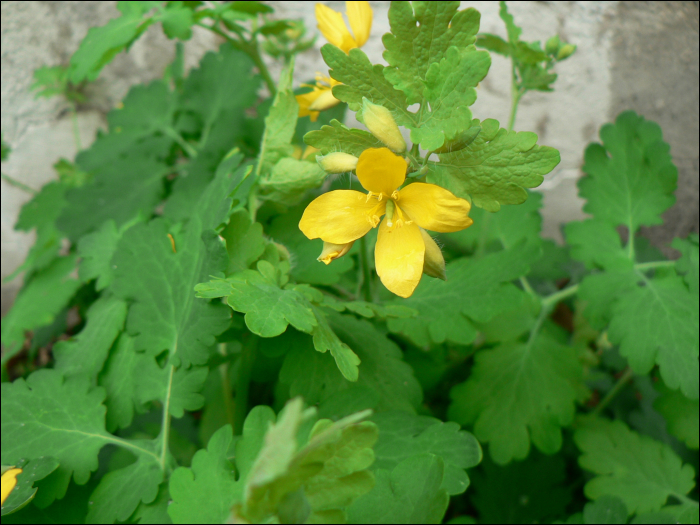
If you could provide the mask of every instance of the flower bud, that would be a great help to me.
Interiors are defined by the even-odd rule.
[[[554,35],[554,36],[548,39],[545,45],[545,52],[549,55],[555,55],[558,51],[561,45],[561,42],[558,35]]]
[[[447,141],[440,147],[433,151],[434,153],[441,154],[460,150],[465,148],[471,144],[478,136],[481,130],[481,126],[474,126],[464,131],[451,140]]]
[[[372,103],[363,97],[362,117],[365,125],[373,135],[395,153],[403,153],[406,149],[406,144],[402,135],[391,113],[387,108]]]
[[[340,152],[336,152],[323,156],[317,156],[317,162],[327,173],[343,173],[355,170],[359,159],[352,155]]]
[[[309,105],[308,110],[311,111],[323,111],[331,108],[335,106],[341,102],[338,99],[334,97],[331,90],[325,90]]]
[[[420,228],[420,231],[425,245],[424,260],[423,273],[429,276],[441,279],[442,280],[446,280],[445,261],[440,249],[432,238],[424,229]]]
[[[355,241],[345,244],[335,244],[324,241],[324,244],[322,252],[316,260],[323,262],[327,265],[331,263],[334,260],[348,253],[348,252],[352,247]]]
[[[577,46],[571,44],[567,44],[565,45],[559,49],[559,51],[557,55],[557,60],[563,60],[567,58],[572,55],[575,51]]]

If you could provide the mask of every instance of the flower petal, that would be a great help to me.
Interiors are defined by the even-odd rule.
[[[395,294],[405,298],[411,296],[420,281],[423,270],[425,246],[420,230],[416,224],[406,224],[389,228],[387,224],[387,220],[383,220],[379,228],[377,241],[375,249],[375,259],[376,271],[385,287]]]
[[[346,11],[352,31],[354,35],[357,46],[361,48],[368,40],[372,24],[373,13],[368,1],[346,1]]]
[[[472,224],[473,220],[467,216],[471,207],[469,202],[455,196],[449,191],[436,185],[424,183],[413,183],[400,190],[398,205],[407,215],[421,227],[435,232],[455,232],[466,228]]]
[[[394,191],[404,182],[407,165],[403,157],[396,155],[387,148],[371,148],[363,151],[359,158],[358,164],[356,170],[357,175],[360,182],[365,189],[374,193],[382,193],[387,197],[391,196]]]
[[[351,49],[358,46],[346,26],[341,13],[339,13],[320,3],[316,3],[315,12],[319,30],[330,43],[338,47],[347,53]]]
[[[366,234],[373,226],[371,220],[373,215],[376,215],[376,220],[383,215],[386,205],[385,201],[377,203],[376,199],[367,199],[367,195],[353,190],[337,190],[323,194],[310,203],[306,208],[299,224],[300,230],[310,239],[320,238],[327,242],[335,244],[344,244],[352,242]]]
[[[322,252],[316,260],[323,262],[327,265],[334,260],[348,253],[352,247],[355,241],[342,245],[324,242]]]
[[[319,95],[318,91],[315,90],[305,94],[296,95],[296,100],[299,105],[299,110],[298,117],[310,116],[310,120],[315,123],[319,115],[319,111],[313,111],[309,110],[310,105],[314,102]]]

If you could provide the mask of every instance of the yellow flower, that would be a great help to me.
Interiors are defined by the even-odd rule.
[[[399,190],[404,181],[407,165],[403,158],[393,153],[387,148],[366,149],[360,156],[356,170],[359,181],[369,194],[351,190],[337,190],[321,195],[309,204],[302,217],[299,226],[302,232],[310,239],[321,238],[326,244],[345,245],[354,241],[379,225],[375,254],[375,266],[382,283],[392,292],[402,297],[409,297],[419,283],[428,257],[430,275],[439,274],[440,259],[435,252],[437,245],[431,244],[424,238],[421,228],[438,232],[452,232],[461,230],[471,225],[473,221],[468,216],[470,205],[468,201],[457,197],[447,190],[433,184],[413,183]],[[385,220],[381,221],[381,217],[386,214]]]
[[[299,117],[310,116],[310,120],[314,123],[317,119],[320,111],[330,109],[341,102],[334,97],[331,90],[333,86],[341,83],[329,77],[325,77],[317,73],[315,84],[303,84],[301,86],[313,88],[311,92],[295,96],[299,106]]]
[[[328,42],[338,47],[346,53],[355,48],[360,47],[367,42],[371,29],[373,13],[368,1],[346,1],[346,12],[354,37],[350,33],[343,19],[342,14],[320,3],[316,3],[316,16],[319,29]]]
[[[1,481],[1,503],[4,504],[6,500],[12,491],[15,487],[17,483],[17,476],[22,473],[22,469],[16,468],[11,468],[2,474]]]

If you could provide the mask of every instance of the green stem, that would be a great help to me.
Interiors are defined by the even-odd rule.
[[[244,342],[242,351],[238,365],[236,384],[235,390],[236,390],[234,410],[234,434],[241,435],[243,430],[243,425],[248,412],[250,377],[257,350],[258,341],[258,337],[252,334],[248,334],[248,338]]]
[[[230,361],[227,361],[218,366],[222,384],[222,395],[228,422],[233,426],[235,425],[235,409],[233,401],[233,396],[229,377]],[[227,356],[226,343],[219,343],[218,348],[219,353],[225,357]]]
[[[635,270],[642,271],[647,271],[653,269],[665,267],[672,267],[676,265],[676,261],[652,261],[654,262],[639,263],[634,266]]]
[[[257,67],[262,77],[270,92],[270,96],[274,98],[277,92],[276,85],[270,74],[270,73],[260,54],[258,43],[254,35],[250,41],[246,43],[249,44],[243,48],[251,58]]]
[[[78,123],[77,116],[77,109],[74,103],[71,109],[72,121],[74,138],[76,146],[77,151],[82,151],[82,145],[80,136]]]
[[[2,173],[1,175],[2,179],[12,186],[31,194],[34,195],[38,192],[37,191],[21,182],[6,174]]]
[[[116,436],[111,435],[109,436],[103,436],[105,440],[117,446],[127,449],[133,450],[139,453],[151,456],[160,462],[160,458],[155,454],[151,451],[145,448],[140,447],[129,440],[123,439]]]
[[[480,258],[485,254],[486,246],[488,241],[488,237],[489,229],[493,214],[490,212],[485,212],[482,219],[479,237],[477,241],[477,244],[474,255],[475,258]]]
[[[540,299],[539,295],[534,291],[526,277],[522,276],[519,280],[525,291],[534,298],[539,299]]]
[[[249,194],[248,201],[249,215],[252,223],[256,223],[256,218],[258,206],[257,190],[257,186],[254,186]]]
[[[538,317],[530,332],[530,334],[526,346],[527,351],[529,351],[537,336],[541,328],[544,321],[550,313],[551,307],[550,305],[545,305],[543,300],[540,312]]]
[[[628,257],[631,261],[635,261],[636,255],[635,253],[634,234],[631,223],[628,226],[628,240],[627,245]]]
[[[513,64],[512,67],[511,100],[511,109],[508,126],[508,131],[512,131],[514,126],[516,116],[519,103],[523,93],[517,85],[516,78],[516,73],[515,64]]]
[[[546,297],[542,298],[542,304],[547,307],[554,306],[561,301],[577,293],[579,285],[574,285],[554,293]]]
[[[372,302],[371,275],[367,250],[367,244],[364,236],[360,238],[360,263],[362,274],[362,291],[363,299],[368,302]]]
[[[191,158],[195,158],[197,155],[197,151],[188,143],[184,139],[176,130],[169,126],[163,128],[163,132],[169,137],[176,141],[186,154]]]
[[[628,368],[618,380],[611,390],[607,394],[603,400],[596,406],[592,413],[593,415],[598,416],[611,402],[634,376],[632,369]]]
[[[172,390],[175,366],[170,364],[170,368],[165,399],[163,405],[163,410],[161,436],[161,453],[159,461],[162,470],[165,471],[168,449],[171,420],[170,411],[169,413],[172,394]]]

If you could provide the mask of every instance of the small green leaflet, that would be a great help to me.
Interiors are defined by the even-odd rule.
[[[435,150],[471,126],[472,115],[468,107],[476,101],[476,86],[487,74],[491,64],[490,55],[485,51],[477,51],[473,45],[463,49],[449,48],[443,59],[431,65],[426,74],[424,98],[430,105],[430,111],[424,110],[421,114],[421,122],[411,129],[411,140],[430,152]]]
[[[22,461],[10,466],[17,468],[21,468],[22,472],[17,476],[16,480],[17,484],[2,505],[2,517],[11,514],[23,508],[33,500],[39,488],[34,486],[34,482],[44,479],[58,468],[59,463],[56,458],[49,456],[43,456],[28,461]]]
[[[154,500],[158,492],[158,487],[163,479],[163,472],[155,456],[142,455],[136,462],[126,467],[108,472],[102,479],[90,498],[90,503],[86,523],[108,523],[123,522],[127,520],[141,502],[148,504]]]
[[[656,123],[646,120],[632,111],[620,113],[614,124],[607,124],[600,129],[601,144],[593,143],[586,148],[583,170],[587,175],[578,181],[579,195],[587,200],[583,209],[598,220],[605,221],[614,226],[623,225],[631,232],[635,232],[640,226],[658,224],[662,222],[660,215],[674,203],[673,193],[676,187],[677,171],[671,160],[668,144],[663,141],[661,129]]]
[[[419,346],[426,347],[432,342],[441,343],[447,340],[461,344],[468,344],[475,340],[477,331],[468,319],[484,323],[494,316],[511,309],[522,301],[524,294],[508,281],[527,274],[529,266],[539,257],[539,247],[520,243],[511,249],[488,255],[481,259],[459,259],[447,265],[447,281],[425,278],[411,297],[399,304],[418,310],[419,315],[412,319],[388,319],[389,331],[406,335]]]
[[[70,277],[76,265],[76,255],[56,258],[49,266],[33,275],[31,280],[24,287],[17,297],[12,308],[3,319],[2,326],[2,343],[5,347],[2,356],[3,365],[21,349],[25,336],[25,331],[33,330],[52,323],[61,310],[67,307],[68,303],[80,285],[79,281]]]
[[[586,524],[599,524],[622,525],[627,523],[628,510],[624,502],[618,497],[608,495],[604,495],[593,502],[589,502],[584,506],[583,515],[583,522]]]
[[[251,223],[250,215],[246,210],[242,209],[235,212],[230,216],[228,224],[221,233],[226,242],[226,247],[229,259],[228,266],[226,273],[228,275],[245,270],[262,255],[265,249],[265,241],[263,235],[263,229],[260,223]]]
[[[661,395],[654,402],[654,408],[664,416],[670,433],[686,444],[689,448],[698,449],[699,445],[700,424],[699,419],[700,408],[698,400],[693,400],[689,399],[680,392],[676,390],[671,390],[659,381],[656,386]]]
[[[48,369],[42,369],[30,375],[26,380],[18,379],[11,383],[2,383],[2,464],[14,465],[22,458],[37,458],[41,456],[54,456],[61,465],[43,484],[35,500],[40,507],[44,507],[65,495],[71,476],[77,484],[85,484],[94,470],[98,467],[97,455],[101,448],[113,440],[104,427],[105,408],[102,404],[105,392],[100,388],[90,390],[88,379],[77,377],[64,380],[59,372]]]
[[[698,238],[698,234],[692,234],[686,239],[673,239],[672,247],[680,251],[682,254],[681,258],[676,261],[676,268],[679,274],[684,275],[684,279],[689,288],[692,293],[697,294],[699,289],[699,275],[700,271]]]
[[[127,303],[110,295],[103,295],[93,303],[87,313],[87,323],[81,332],[71,341],[59,341],[53,348],[55,360],[55,369],[67,377],[71,375],[84,374],[93,380],[101,370],[113,343],[123,328],[127,312]]]
[[[187,7],[178,6],[175,2],[171,4],[167,4],[160,17],[164,32],[169,39],[177,38],[181,40],[188,40],[192,35],[192,26],[194,22],[193,15],[193,10]]]
[[[287,157],[279,160],[273,167],[268,177],[260,181],[260,187],[264,198],[286,205],[292,205],[297,204],[308,190],[320,186],[328,174],[316,163],[304,160],[299,160]]]
[[[631,367],[636,373],[645,374],[657,363],[665,383],[672,389],[680,388],[683,393],[692,399],[698,399],[698,296],[691,294],[681,278],[672,274],[650,278],[646,277],[643,272],[632,269],[620,270],[587,276],[580,285],[579,296],[590,303],[583,312],[595,326],[604,326],[609,321],[609,340],[620,345],[620,353],[628,359]]]
[[[553,454],[561,449],[562,439],[561,428],[572,423],[575,411],[575,402],[583,400],[587,394],[583,381],[583,369],[572,348],[563,346],[546,333],[542,333],[535,339],[531,339],[526,343],[506,343],[489,350],[482,350],[476,354],[476,362],[467,381],[453,388],[451,395],[453,402],[449,410],[449,418],[460,423],[474,425],[474,433],[480,441],[489,443],[489,452],[496,463],[503,465],[515,459],[524,459],[529,454],[531,442],[544,453]]]
[[[444,475],[444,462],[440,457],[426,453],[412,456],[402,461],[391,471],[381,469],[375,472],[376,485],[369,493],[359,498],[348,510],[348,523],[397,523],[418,524],[441,523],[449,502],[449,496],[446,489],[442,487]]]
[[[340,100],[348,103],[352,110],[357,111],[361,108],[363,97],[390,110],[397,124],[409,127],[415,122],[416,115],[407,110],[408,104],[404,93],[396,89],[383,75],[384,65],[372,65],[364,52],[356,48],[350,50],[349,54],[330,44],[326,44],[320,49],[325,62],[332,69],[328,72],[332,78],[343,83],[333,88],[333,95]]]
[[[498,121],[490,119],[480,122],[475,118],[470,126],[481,125],[482,130],[475,140],[465,148],[455,152],[440,154],[440,163],[429,163],[430,169],[427,180],[444,187],[460,197],[471,198],[474,204],[489,211],[498,211],[502,204],[519,204],[525,201],[528,195],[525,189],[539,186],[543,180],[543,176],[550,172],[558,165],[560,158],[559,152],[554,148],[536,145],[537,137],[536,133],[508,131],[499,127]]]
[[[82,40],[78,49],[71,58],[71,70],[70,81],[76,84],[86,80],[92,81],[98,77],[101,70],[116,55],[131,45],[147,28],[154,20],[150,18],[143,19],[140,14],[132,11],[118,18],[113,19],[103,26],[90,28],[86,37]]]
[[[647,436],[632,431],[621,421],[609,421],[598,419],[585,419],[579,426],[574,435],[574,439],[582,454],[578,459],[581,467],[596,474],[595,478],[587,482],[584,488],[584,492],[588,498],[595,500],[604,495],[617,496],[625,503],[630,513],[640,513],[659,510],[671,495],[685,502],[685,496],[695,485],[694,478],[695,474],[691,465],[683,465],[681,460],[668,445],[663,444]]]
[[[372,468],[392,471],[401,461],[417,454],[428,453],[441,457],[445,464],[444,479],[442,485],[451,496],[463,493],[469,485],[469,478],[464,470],[476,466],[482,459],[481,447],[474,436],[468,432],[460,430],[459,425],[452,422],[445,423],[435,418],[411,415],[405,412],[393,411],[376,414],[371,419],[379,428],[379,439],[375,447],[376,460]]]
[[[628,254],[623,249],[620,237],[612,224],[596,219],[590,219],[580,222],[569,222],[565,227],[566,238],[571,247],[570,251],[571,257],[582,262],[590,269],[624,267],[629,260]]]
[[[310,131],[304,135],[304,142],[310,146],[319,149],[321,154],[325,155],[335,152],[344,152],[359,157],[364,150],[370,148],[378,148],[383,147],[383,143],[377,139],[370,133],[366,131],[347,127],[337,120],[334,119],[330,121],[330,125],[324,125],[318,130]]]
[[[108,220],[96,231],[81,237],[78,243],[78,253],[81,258],[79,273],[82,282],[88,282],[96,278],[95,288],[100,291],[110,285],[114,277],[113,269],[110,263],[116,249],[119,240],[124,231],[133,225],[128,223],[118,230],[113,220]]]
[[[443,59],[451,46],[455,46],[460,50],[475,42],[480,22],[480,13],[472,8],[458,12],[459,2],[423,2],[401,3],[397,2],[392,4],[389,10],[389,18],[391,33],[385,34],[382,39],[385,49],[383,56],[389,65],[383,72],[385,77],[399,90],[405,93],[408,104],[420,102],[423,96],[429,68]]]

